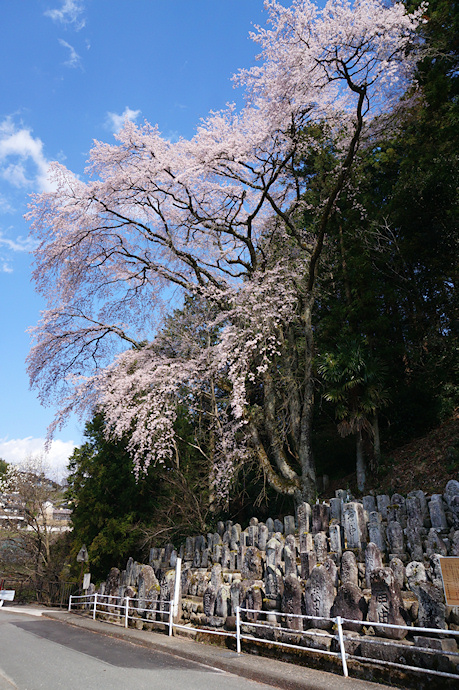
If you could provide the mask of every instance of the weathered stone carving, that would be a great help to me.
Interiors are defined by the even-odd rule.
[[[315,551],[300,552],[301,575],[301,578],[305,580],[309,578],[311,573],[313,569],[317,563],[317,559]]]
[[[355,502],[351,502],[344,505],[343,510],[344,529],[345,537],[345,542],[347,549],[361,549],[364,536],[364,521],[363,508],[362,504]]]
[[[350,583],[357,587],[358,587],[358,569],[356,559],[354,553],[351,551],[346,551],[343,555],[341,561],[341,578],[342,584]]]
[[[375,570],[379,570],[383,567],[382,556],[381,552],[377,545],[372,542],[367,545],[365,552],[365,572],[366,584],[367,588],[371,588],[371,575]]]
[[[286,539],[284,550],[285,576],[291,575],[298,576],[297,561],[297,553],[295,541],[295,537],[291,534],[289,534]]]
[[[309,504],[305,502],[303,502],[298,505],[297,510],[297,517],[298,531],[301,535],[301,533],[310,531],[311,513],[311,508]]]
[[[393,572],[390,568],[381,568],[372,572],[371,579],[371,598],[368,611],[368,620],[377,623],[405,626],[406,622],[403,614],[404,610],[400,589],[396,583]],[[376,634],[387,638],[400,640],[406,637],[408,631],[401,629],[379,627],[375,626],[375,630]]]
[[[241,578],[244,580],[258,580],[262,579],[263,573],[261,556],[259,550],[255,547],[248,547],[246,550],[241,569]]]
[[[332,521],[329,526],[329,530],[330,552],[336,554],[338,562],[342,554],[342,533],[341,526],[338,522]]]
[[[444,509],[442,494],[433,494],[428,505],[431,520],[432,528],[438,531],[448,531],[448,526]]]
[[[302,613],[301,607],[302,599],[302,594],[301,585],[298,579],[294,575],[289,575],[284,580],[284,589],[281,600],[281,609],[283,613],[290,614],[301,615]],[[293,630],[302,630],[303,626],[301,618],[297,618],[293,616],[286,616],[285,621],[285,626]]]
[[[296,531],[295,523],[295,519],[292,515],[288,515],[284,517],[284,534],[287,535],[294,535]]]
[[[391,498],[391,502],[387,508],[387,518],[388,522],[398,522],[404,529],[406,526],[406,512],[405,499],[402,495],[395,493]]]
[[[378,495],[376,498],[377,504],[377,508],[378,512],[380,512],[383,518],[383,519],[387,520],[388,514],[387,516],[387,511],[388,507],[390,504],[390,498],[389,496],[384,494],[385,495]]]
[[[377,511],[373,511],[369,513],[368,532],[368,536],[369,540],[377,545],[381,552],[385,552],[386,550],[385,530],[382,524],[382,518],[381,514]]]
[[[315,534],[319,532],[327,532],[328,530],[330,514],[330,507],[326,504],[315,504],[312,508],[312,533]]]
[[[325,530],[315,533],[313,540],[314,542],[314,547],[316,554],[318,563],[324,563],[327,557],[328,553],[328,542]]]
[[[305,585],[304,602],[305,600],[305,615],[329,618],[335,595],[335,589],[329,572],[324,565],[317,565],[312,571],[310,576]],[[314,621],[312,628],[326,628],[330,627],[328,621],[319,621]]]
[[[353,499],[346,491],[338,491],[329,504],[299,504],[296,513],[297,529],[292,516],[275,520],[268,518],[265,525],[253,517],[245,530],[230,521],[219,523],[215,532],[188,538],[178,552],[171,544],[150,550],[149,567],[129,560],[123,573],[114,568],[98,591],[109,593],[118,601],[134,598],[132,609],[137,622],[155,616],[149,609],[151,600],[159,595],[160,609],[166,612],[174,588],[175,572],[169,566],[175,564],[179,553],[182,560],[181,593],[183,597],[183,618],[197,625],[221,626],[234,615],[237,605],[254,609],[253,622],[264,609],[272,623],[287,623],[293,631],[302,627],[301,619],[294,619],[293,612],[326,617],[338,615],[363,622],[354,625],[352,634],[362,641],[359,648],[364,648],[365,631],[371,623],[376,635],[399,640],[407,633],[382,628],[385,621],[402,625],[409,620],[416,626],[442,629],[459,625],[459,615],[455,609],[445,606],[440,566],[441,556],[459,556],[459,528],[456,519],[459,502],[459,481],[451,480],[443,492],[428,499],[422,491],[412,491],[405,499],[397,493],[392,496],[365,496],[361,501]],[[311,627],[327,627],[319,621],[310,623]],[[382,567],[385,556],[390,560],[390,568]]]
[[[404,539],[403,530],[401,524],[397,521],[390,521],[387,527],[386,534],[388,541],[390,554],[399,556],[404,555]]]
[[[419,603],[418,624],[422,627],[444,629],[447,627],[445,620],[446,609],[442,590],[431,583],[425,582],[416,586],[415,591]]]
[[[213,585],[209,584],[204,592],[203,598],[203,602],[204,614],[208,617],[214,616],[216,599],[217,594],[215,589]]]
[[[340,616],[343,618],[359,621],[365,620],[368,607],[365,599],[360,588],[350,582],[348,582],[340,587],[331,609],[330,615],[333,617]],[[346,622],[342,623],[344,628],[358,632],[362,629],[360,625]]]
[[[426,542],[426,546],[425,551],[428,556],[431,556],[435,554],[438,554],[442,556],[447,556],[447,548],[444,542],[439,535],[436,529],[432,527],[429,532]]]
[[[249,621],[258,621],[259,613],[262,609],[263,597],[263,593],[260,587],[256,585],[253,585],[247,589],[245,593],[245,608],[252,610],[246,613],[246,619]]]

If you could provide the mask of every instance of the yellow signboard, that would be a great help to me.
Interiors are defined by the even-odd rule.
[[[450,606],[459,606],[459,557],[441,557],[439,560],[442,574],[446,603]]]

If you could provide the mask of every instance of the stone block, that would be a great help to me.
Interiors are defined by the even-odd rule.
[[[372,572],[371,577],[371,598],[367,614],[368,621],[393,625],[402,626],[406,625],[405,615],[400,589],[396,583],[393,571],[389,568],[381,568]],[[376,634],[386,638],[399,640],[405,638],[408,631],[404,629],[388,628],[375,626],[375,630]]]
[[[284,614],[302,615],[302,590],[300,582],[297,577],[290,575],[284,579],[284,589],[281,600],[281,609]],[[285,618],[285,626],[290,629],[295,630],[303,630],[303,622],[301,618],[297,618],[291,615],[287,615]]]
[[[328,551],[328,541],[325,531],[315,533],[313,540],[314,542],[314,547],[316,554],[318,563],[324,563],[327,557]]]
[[[243,561],[241,571],[241,576],[242,580],[260,580],[263,575],[263,569],[261,555],[260,551],[255,547],[248,547],[246,550]]]
[[[366,618],[368,606],[361,590],[355,585],[350,582],[348,582],[339,588],[330,613],[332,617],[340,616],[343,618],[359,621],[364,621]],[[357,623],[352,623],[344,622],[343,627],[347,630],[352,630],[356,632],[361,632],[362,626]]]
[[[387,521],[387,509],[390,504],[390,497],[387,495],[378,495],[376,498],[377,505],[377,509],[381,514],[383,519]]]
[[[333,581],[327,568],[323,565],[317,565],[312,571],[310,576],[305,585],[304,599],[306,615],[330,618],[330,613],[335,597],[335,590]],[[314,621],[313,626],[318,628],[325,629],[330,627],[329,621]]]
[[[284,517],[284,533],[286,536],[289,535],[294,535],[296,530],[295,524],[295,520],[294,516],[290,515],[288,515]]]
[[[323,504],[314,504],[312,507],[312,531],[313,535],[319,532],[326,532],[328,531],[330,515],[330,509],[327,504],[321,503]]]
[[[298,505],[296,513],[297,513],[297,519],[298,531],[300,534],[304,532],[309,532],[311,528],[311,507],[307,502],[303,502]]]
[[[351,551],[347,551],[343,553],[341,561],[341,568],[340,573],[341,581],[343,585],[349,583],[357,587],[359,582],[357,560],[356,562],[355,554]]]
[[[367,588],[371,588],[371,575],[373,571],[378,570],[383,567],[383,563],[381,551],[375,543],[371,542],[367,546],[365,552],[365,579]]]
[[[429,502],[428,506],[431,520],[431,527],[437,531],[443,532],[448,530],[448,524],[446,518],[443,502],[443,498],[441,494],[433,494]]]
[[[313,569],[317,563],[317,559],[315,551],[311,551],[305,552],[301,552],[300,555],[301,579],[305,580],[309,578]]]

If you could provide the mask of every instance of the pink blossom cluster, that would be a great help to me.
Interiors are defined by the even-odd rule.
[[[30,379],[44,401],[60,408],[55,426],[73,409],[84,415],[101,406],[113,436],[127,435],[138,472],[153,462],[163,462],[177,451],[174,429],[177,399],[186,399],[191,408],[198,403],[195,393],[225,379],[228,395],[214,410],[211,422],[218,436],[218,472],[223,493],[228,489],[231,472],[251,452],[243,434],[250,416],[246,387],[263,381],[273,362],[283,354],[285,329],[297,316],[306,291],[311,290],[315,261],[314,239],[297,222],[305,208],[307,181],[301,174],[301,156],[318,142],[306,133],[314,122],[326,130],[335,150],[338,166],[349,166],[351,141],[353,156],[377,117],[391,113],[412,83],[417,54],[415,31],[424,10],[409,14],[401,3],[388,4],[379,0],[330,0],[322,10],[308,0],[294,0],[288,8],[272,0],[265,2],[269,15],[269,28],[258,28],[251,37],[261,46],[260,64],[235,76],[236,83],[246,89],[247,103],[239,112],[234,105],[209,115],[190,140],[167,141],[155,127],[126,122],[115,144],[96,143],[91,152],[86,182],[61,165],[54,164],[55,191],[35,197],[29,216],[36,241],[34,281],[49,305],[33,332],[35,343],[29,358]],[[206,304],[203,315],[167,337],[163,327],[169,310],[181,305],[185,294]]]

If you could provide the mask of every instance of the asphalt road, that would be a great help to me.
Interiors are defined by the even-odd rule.
[[[0,619],[0,690],[37,690],[42,688],[48,690],[124,690],[132,688],[136,690],[175,690],[183,688],[191,690],[268,690],[271,686],[244,679],[218,669],[159,651],[144,648],[128,642],[70,626],[58,621],[2,611]]]

